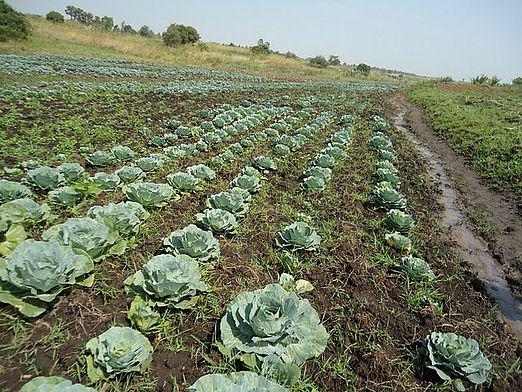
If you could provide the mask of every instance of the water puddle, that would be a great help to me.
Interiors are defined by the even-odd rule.
[[[462,257],[473,266],[477,276],[484,284],[488,293],[496,302],[507,325],[518,338],[522,338],[522,303],[515,298],[510,290],[501,267],[489,252],[487,244],[482,238],[475,235],[468,224],[467,219],[457,205],[457,192],[451,185],[450,181],[444,169],[429,149],[421,145],[412,133],[405,127],[404,112],[401,112],[394,120],[395,126],[411,140],[419,151],[430,163],[428,170],[430,178],[438,183],[442,192],[441,199],[444,209],[443,227],[448,228],[454,241],[458,244]]]

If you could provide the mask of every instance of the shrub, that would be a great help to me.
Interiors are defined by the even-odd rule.
[[[471,83],[480,85],[485,84],[488,82],[489,78],[487,75],[483,74],[479,75],[478,75],[470,79]]]
[[[26,39],[30,32],[30,25],[24,14],[17,12],[3,0],[0,0],[0,43],[12,39]]]
[[[271,52],[270,47],[270,43],[267,41],[262,40],[264,39],[259,39],[256,45],[251,48],[251,50],[254,55],[266,55],[270,53]]]
[[[143,25],[138,31],[138,33],[140,36],[147,37],[151,37],[155,36],[155,34],[153,30],[148,26],[147,25]]]
[[[197,42],[200,38],[199,34],[195,28],[191,26],[187,26],[179,24],[171,24],[167,29],[162,35],[163,41],[166,46],[175,46],[187,44],[191,44]]]
[[[54,23],[63,23],[64,21],[64,16],[60,13],[56,11],[51,11],[46,14],[46,19],[51,22]]]
[[[522,85],[522,77],[518,77],[514,79],[513,78],[512,83],[514,85],[518,85],[518,86]]]
[[[312,58],[310,58],[308,59],[309,65],[316,68],[325,68],[329,65],[328,61],[324,56],[320,55]]]
[[[356,70],[366,76],[369,76],[370,74],[371,68],[369,65],[362,63],[361,63],[357,65]]]
[[[339,56],[335,55],[330,55],[328,61],[329,65],[336,66],[341,65],[341,60],[340,62]]]
[[[444,76],[446,77],[441,77],[439,80],[440,82],[445,83],[450,83],[454,81],[452,77],[450,76]]]

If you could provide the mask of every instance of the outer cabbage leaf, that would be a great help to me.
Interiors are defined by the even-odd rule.
[[[0,256],[6,256],[11,253],[16,247],[19,244],[27,238],[27,235],[22,224],[11,224],[6,221],[0,220]]]
[[[286,392],[287,388],[268,380],[268,379],[253,372],[243,371],[245,372],[237,372],[226,375],[217,373],[213,374],[208,374],[199,378],[195,383],[188,388],[188,392],[259,392]]]
[[[193,258],[202,263],[207,263],[215,261],[219,258],[220,252],[219,242],[214,237],[211,231],[205,231],[192,224],[182,229],[174,231],[167,236],[163,242],[168,252],[177,255],[186,255]]]
[[[45,377],[42,376],[31,379],[30,381],[23,385],[19,392],[96,392],[96,390],[92,388],[84,386],[80,384],[74,384],[70,381],[64,378],[55,376]]]

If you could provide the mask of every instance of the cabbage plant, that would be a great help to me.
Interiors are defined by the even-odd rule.
[[[197,261],[190,257],[183,255],[178,255],[165,254],[152,257],[140,270],[125,280],[126,289],[129,294],[133,296],[139,296],[153,306],[185,309],[194,306],[198,298],[197,294],[203,292],[207,291],[207,285],[202,281]]]
[[[110,153],[103,151],[99,151],[99,150],[87,156],[86,160],[90,165],[98,167],[106,167],[112,165],[115,161],[115,157]]]
[[[16,247],[13,252],[4,259],[0,259],[0,302],[10,304],[27,317],[35,317],[43,313],[51,302],[66,288],[76,284],[87,286],[92,285],[92,276],[86,276],[92,271],[94,266],[91,258],[83,254],[75,254],[72,248],[53,242],[46,242],[27,239]]]
[[[335,159],[343,159],[347,157],[347,152],[341,148],[337,146],[329,146],[320,152],[331,156]]]
[[[312,162],[313,164],[314,165],[319,166],[325,168],[330,168],[336,165],[336,159],[330,155],[321,153],[317,155],[316,155]]]
[[[214,170],[203,164],[199,164],[188,167],[186,171],[190,174],[199,179],[209,181],[214,179],[216,175],[214,171]]]
[[[407,253],[411,252],[412,248],[412,242],[410,238],[401,234],[397,232],[393,232],[395,233],[390,233],[385,235],[385,239],[387,244],[391,247],[399,251]]]
[[[137,159],[134,163],[134,164],[145,172],[149,172],[157,170],[163,166],[164,161],[154,156],[150,156],[148,157],[144,157]]]
[[[52,190],[48,194],[48,199],[51,204],[67,207],[72,207],[78,204],[83,200],[84,194],[79,190],[72,186],[65,186]]]
[[[23,226],[24,225],[18,224],[9,223],[6,221],[0,219],[0,256],[6,256],[12,252],[18,245],[27,238],[27,235]]]
[[[244,216],[248,209],[248,205],[246,205],[243,196],[237,193],[229,192],[221,192],[211,196],[206,200],[206,205],[211,208],[218,208],[229,212],[233,214],[237,217],[241,217]]]
[[[217,373],[204,375],[188,388],[188,392],[238,392],[242,391],[259,392],[287,392],[286,388],[269,380],[268,379],[253,372],[245,371],[226,374]]]
[[[376,135],[371,138],[368,143],[369,147],[376,150],[380,151],[385,150],[389,151],[393,151],[393,146],[390,140],[384,136]]]
[[[415,257],[409,256],[402,257],[399,263],[397,263],[396,267],[404,272],[410,278],[414,280],[424,281],[430,281],[435,279],[435,275],[432,270],[429,264],[424,260],[420,258]]]
[[[261,185],[258,177],[254,176],[244,175],[240,175],[233,180],[232,179],[231,186],[234,187],[238,187],[244,189],[250,193],[257,193],[260,189]]]
[[[27,171],[27,180],[30,184],[35,186],[43,190],[49,190],[57,188],[65,183],[65,178],[63,174],[56,168],[52,168],[47,166],[40,166],[40,167]]]
[[[120,177],[116,174],[113,173],[97,172],[94,176],[89,178],[90,182],[101,191],[114,191],[120,185],[121,181]]]
[[[133,159],[135,155],[135,153],[130,147],[121,145],[120,145],[113,147],[111,151],[115,159],[119,162],[125,162],[129,161]]]
[[[145,182],[141,183],[134,183],[123,186],[123,192],[129,200],[139,203],[145,207],[161,207],[167,204],[168,201],[180,198],[174,192],[173,188],[167,184],[163,184]]]
[[[396,174],[398,173],[398,170],[393,163],[387,160],[380,160],[376,162],[376,168],[377,170],[381,169]]]
[[[126,202],[121,202],[116,204],[110,203],[104,206],[92,206],[89,210],[86,216],[106,225],[111,230],[116,232],[121,236],[125,238],[130,238],[136,235],[139,231],[141,225],[150,215],[143,207],[141,204],[134,202],[128,201]]]
[[[332,171],[330,168],[326,168],[318,166],[313,166],[304,171],[304,176],[309,177],[317,177],[323,179],[325,182],[330,180],[331,179]]]
[[[316,192],[324,190],[326,186],[324,179],[320,178],[321,177],[310,176],[303,179],[302,186],[305,190],[312,192]]]
[[[211,231],[205,231],[192,224],[191,224],[182,229],[174,231],[167,236],[164,240],[163,243],[169,253],[176,255],[186,255],[193,258],[202,263],[208,263],[216,261],[219,258],[220,252],[219,242],[214,237]]]
[[[161,330],[162,321],[161,314],[156,309],[151,301],[145,300],[137,295],[132,302],[127,312],[127,316],[132,326],[144,333],[152,333]]]
[[[126,242],[121,239],[116,231],[112,230],[106,225],[91,218],[69,218],[64,223],[56,225],[46,230],[42,234],[42,238],[47,241],[55,242],[65,246],[69,246],[78,251],[83,252],[95,261],[98,261],[110,255],[121,255],[125,250]]]
[[[423,346],[424,356],[424,364],[426,368],[436,373],[442,380],[452,382],[458,391],[465,391],[467,385],[478,385],[486,382],[487,374],[492,367],[490,362],[480,349],[476,340],[458,335],[454,333],[445,333],[433,332],[427,336]]]
[[[203,212],[196,215],[196,219],[199,225],[206,229],[210,230],[214,233],[235,233],[239,225],[235,216],[235,215],[225,210],[217,208],[213,208],[211,209],[205,209]]]
[[[235,356],[250,366],[260,364],[263,373],[279,380],[294,381],[299,377],[299,366],[309,359],[319,356],[325,349],[329,335],[320,321],[319,316],[308,300],[299,298],[295,292],[286,290],[279,284],[269,284],[265,288],[254,291],[242,292],[228,305],[226,313],[220,322],[221,340],[220,350],[227,356]]]
[[[379,159],[388,161],[393,162],[397,160],[397,158],[394,152],[389,150],[380,150],[379,149],[378,154]]]
[[[374,176],[377,182],[385,182],[389,184],[392,188],[396,188],[401,185],[399,184],[401,183],[400,179],[396,173],[387,169],[382,168],[378,168],[375,173]]]
[[[312,251],[318,247],[321,241],[321,238],[314,229],[304,222],[296,222],[284,228],[282,232],[280,232],[276,238],[276,245],[284,249],[295,251],[301,250]]]
[[[248,204],[252,201],[252,196],[250,192],[242,188],[238,187],[231,187],[227,192],[241,196],[246,207],[248,208]]]
[[[406,208],[407,203],[405,197],[393,188],[385,186],[379,186],[374,189],[373,194],[373,202],[376,207],[389,210],[392,209],[397,209],[402,210]]]
[[[40,205],[30,198],[20,198],[0,205],[0,221],[4,221],[13,224],[19,224],[28,227],[45,220],[50,216],[50,208],[45,204]]]
[[[277,166],[273,159],[269,157],[263,156],[257,156],[253,161],[253,166],[260,170],[264,172],[273,171],[277,170]]]
[[[64,163],[57,167],[57,170],[64,176],[65,180],[69,183],[74,183],[82,180],[86,174],[85,168],[78,163]]]
[[[48,377],[42,376],[32,378],[29,382],[28,382],[22,386],[19,392],[96,392],[96,390],[92,388],[84,386],[80,384],[74,384],[70,381],[64,378],[56,376],[50,376]]]
[[[275,154],[282,156],[289,155],[291,152],[290,148],[288,146],[281,144],[276,144],[272,149]]]
[[[261,172],[257,169],[251,166],[245,166],[241,171],[240,175],[244,175],[253,176],[259,178],[260,180],[264,179],[264,177]]]
[[[188,192],[197,190],[202,188],[199,185],[200,181],[201,180],[191,174],[184,172],[176,172],[167,176],[167,181],[176,189],[182,192]]]
[[[87,374],[91,382],[95,382],[101,379],[112,378],[116,376],[136,372],[143,373],[150,365],[152,358],[153,348],[148,339],[138,331],[128,327],[117,327],[113,326],[105,332],[87,342],[86,349],[89,353],[86,357],[87,369]]]
[[[405,234],[407,234],[414,226],[415,222],[412,216],[399,210],[395,209],[392,209],[386,213],[385,224],[388,229]]]
[[[31,197],[33,196],[31,190],[26,186],[18,182],[0,179],[0,204],[5,202],[10,201],[21,198]]]
[[[145,172],[140,168],[136,166],[125,166],[115,171],[115,174],[120,178],[123,183],[127,184],[143,179],[145,176]]]

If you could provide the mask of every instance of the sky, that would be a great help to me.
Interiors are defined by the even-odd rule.
[[[163,32],[171,22],[195,26],[204,41],[253,45],[260,38],[270,42],[272,49],[282,52],[291,51],[302,57],[338,55],[341,60],[350,64],[366,63],[374,66],[432,76],[451,76],[457,80],[468,79],[479,74],[498,75],[505,83],[522,74],[522,0],[288,0],[65,0],[6,0],[17,10],[27,13],[44,14],[51,10],[63,12],[67,5],[74,5],[99,16],[110,15],[120,24],[122,20],[136,28],[146,24],[156,32]]]

